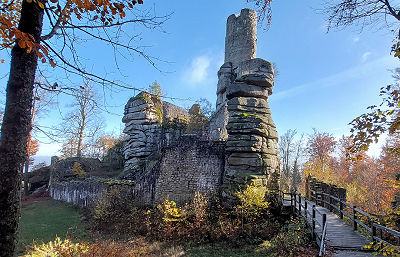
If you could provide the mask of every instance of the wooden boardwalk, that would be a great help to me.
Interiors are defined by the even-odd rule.
[[[318,206],[313,202],[307,200],[307,211],[304,210],[305,205],[304,198],[303,198],[301,210],[301,215],[306,218],[311,228],[312,225],[312,206],[315,205],[315,222],[315,232],[318,245],[320,245],[320,239],[322,236],[322,232],[323,214],[326,214],[326,233],[325,242],[328,250],[333,250],[335,257],[369,257],[375,256],[370,252],[363,250],[363,246],[369,243],[367,239],[357,231],[354,231],[352,226],[351,226],[346,223],[335,214],[324,207]],[[285,197],[283,204],[286,206],[291,206],[291,199]],[[299,205],[297,204],[295,212],[299,214]]]

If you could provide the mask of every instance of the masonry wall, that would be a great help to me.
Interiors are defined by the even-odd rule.
[[[159,164],[159,171],[155,186],[155,203],[163,201],[166,197],[180,204],[184,203],[193,198],[196,191],[210,196],[219,194],[221,188],[222,180],[225,164],[225,142],[201,141],[197,136],[184,135],[174,146],[164,149],[161,160]]]
[[[80,180],[52,181],[50,188],[50,194],[53,199],[65,201],[77,205],[85,207],[91,205],[97,198],[105,195],[107,191],[113,188],[118,188],[126,190],[130,192],[127,196],[138,206],[150,206],[155,205],[163,201],[167,197],[172,200],[181,205],[190,200],[194,197],[196,191],[211,196],[219,194],[221,187],[223,174],[225,166],[225,142],[200,141],[200,137],[193,135],[184,135],[173,145],[163,149],[161,153],[161,159],[152,169],[143,174],[137,181],[129,183],[123,180],[119,182],[105,179],[91,178]]]
[[[86,179],[84,180],[60,181],[55,182],[50,185],[50,195],[53,199],[58,200],[64,201],[76,205],[84,207],[91,205],[97,198],[103,196],[110,186],[106,184],[95,179]]]

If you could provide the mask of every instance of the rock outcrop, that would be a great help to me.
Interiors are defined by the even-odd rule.
[[[223,195],[229,198],[239,189],[252,182],[258,184],[267,186],[270,191],[279,190],[279,163],[277,143],[278,137],[275,125],[271,117],[271,113],[268,103],[268,98],[272,93],[274,73],[272,63],[256,57],[256,12],[246,9],[241,11],[240,16],[235,15],[228,17],[227,26],[225,61],[218,73],[217,108],[227,110],[228,116],[225,127],[228,136],[226,144],[226,154],[227,162],[223,186]]]
[[[143,92],[129,100],[125,107],[124,116],[122,120],[125,124],[124,132],[126,135],[124,148],[125,166],[125,170],[130,169],[137,169],[143,166],[146,159],[155,151],[159,148],[159,144],[161,137],[161,125],[163,117],[163,109],[162,102],[159,97],[153,96],[145,92]]]
[[[125,112],[122,120],[125,124],[124,132],[126,135],[123,153],[125,159],[124,170],[131,174],[143,172],[149,168],[149,164],[154,164],[158,159],[158,153],[161,148],[169,145],[180,137],[185,131],[189,122],[190,118],[189,114],[182,108],[167,102],[163,102],[160,97],[152,95],[146,92],[142,92],[129,100],[125,107]]]

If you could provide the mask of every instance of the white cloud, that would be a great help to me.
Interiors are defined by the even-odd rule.
[[[199,56],[193,59],[191,64],[189,68],[184,72],[183,78],[187,84],[188,83],[194,85],[201,83],[207,80],[209,75],[209,70],[212,59],[208,56],[206,55],[202,55],[204,56]]]
[[[360,39],[361,38],[357,36],[353,38],[353,42],[355,42],[355,43],[359,41]]]
[[[362,55],[361,60],[361,62],[364,63],[366,62],[368,58],[372,53],[370,52],[366,52]]]

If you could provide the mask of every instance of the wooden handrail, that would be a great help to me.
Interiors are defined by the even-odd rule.
[[[345,215],[352,222],[354,230],[358,230],[358,226],[360,226],[371,234],[372,241],[379,241],[389,245],[400,245],[400,232],[386,227],[373,222],[372,215],[365,212],[335,196],[322,192],[318,192],[311,190],[310,196],[313,201],[314,198],[314,203],[306,199],[300,194],[296,192],[288,193],[283,193],[282,196],[289,195],[291,196],[291,206],[293,214],[298,214],[305,217],[307,220],[307,215],[309,215],[311,222],[311,231],[313,238],[319,238],[316,233],[316,225],[318,225],[322,230],[326,224],[326,220],[321,222],[317,220],[316,215],[317,213],[326,218],[326,214],[321,213],[318,209],[315,208],[315,204],[320,205],[324,207],[328,206],[329,211],[335,210],[339,217],[343,219]],[[396,243],[391,243],[383,238],[383,232],[391,235],[396,238]],[[360,216],[367,218],[367,224],[360,219]],[[307,212],[310,206],[312,205],[311,212]],[[348,210],[352,213],[349,213],[345,210]],[[377,232],[377,231],[379,231],[379,236]]]

